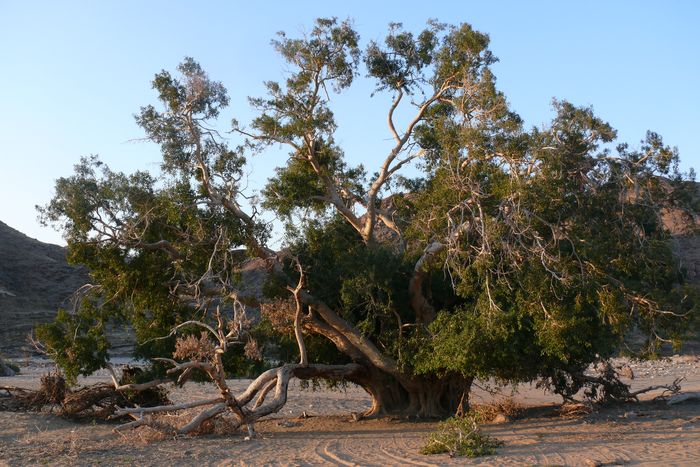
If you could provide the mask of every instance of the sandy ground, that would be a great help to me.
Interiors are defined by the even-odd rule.
[[[522,418],[504,423],[485,425],[483,430],[505,442],[496,455],[477,459],[451,459],[447,455],[425,456],[419,453],[426,436],[435,426],[434,421],[416,422],[388,418],[354,421],[349,414],[364,411],[370,401],[362,389],[352,386],[341,392],[304,390],[293,384],[287,405],[273,418],[259,422],[256,426],[260,438],[246,441],[244,433],[223,433],[173,439],[154,439],[154,434],[146,429],[123,436],[112,432],[114,425],[103,423],[77,423],[46,413],[22,413],[0,412],[0,465],[364,465],[572,465],[700,465],[700,401],[689,401],[676,405],[650,400],[659,393],[652,393],[639,403],[607,407],[580,418],[565,418],[555,413],[559,399],[529,385],[520,385],[512,398],[527,407]],[[631,382],[634,389],[673,381],[676,377],[684,376],[683,391],[700,391],[700,361],[694,357],[685,356],[654,362],[630,362],[636,378]],[[24,374],[11,378],[0,378],[0,385],[35,387],[46,366],[34,362],[22,368]],[[170,395],[175,402],[214,395],[213,386],[189,383]],[[511,395],[511,388],[504,388],[498,396],[476,389],[473,400],[484,403]],[[229,382],[237,391],[247,385],[246,379]],[[89,383],[104,379],[105,375],[96,375],[80,382]],[[303,411],[310,417],[299,418]]]

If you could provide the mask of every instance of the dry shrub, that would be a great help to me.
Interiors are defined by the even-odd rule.
[[[176,339],[175,350],[173,354],[173,358],[183,360],[204,361],[214,354],[214,343],[210,340],[206,331],[203,331],[198,339],[195,335],[189,335],[185,337],[180,337]]]
[[[474,404],[470,406],[469,414],[472,414],[479,423],[487,423],[493,421],[500,413],[509,419],[516,419],[520,417],[524,410],[523,405],[517,402],[511,397],[505,397],[487,404]]]
[[[69,388],[63,376],[59,373],[50,373],[42,376],[39,390],[32,390],[21,388],[3,388],[10,396],[9,400],[0,405],[2,409],[16,411],[41,410],[45,407],[57,408],[61,415],[73,418],[94,418],[106,420],[114,413],[117,407],[149,406],[166,405],[170,403],[165,390],[161,388],[151,388],[140,392],[130,391],[117,391],[112,384],[102,383],[80,387],[73,390]],[[130,382],[127,378],[123,378],[122,384]],[[132,374],[127,367],[125,375]]]
[[[2,408],[6,410],[18,411],[23,410],[40,410],[47,405],[60,405],[69,391],[68,387],[64,378],[58,373],[49,373],[41,376],[39,390],[33,390],[15,387],[4,387],[3,389],[9,394],[10,398],[2,404]]]
[[[244,347],[244,355],[249,359],[253,360],[262,361],[263,357],[262,352],[257,341],[251,337],[246,343]]]
[[[296,304],[293,299],[287,299],[280,299],[267,303],[262,304],[260,309],[262,316],[268,320],[275,331],[287,335],[294,335],[294,319],[296,312]]]
[[[44,374],[40,379],[41,383],[39,392],[43,397],[46,404],[60,404],[64,399],[68,391],[68,387],[65,378],[57,372]]]

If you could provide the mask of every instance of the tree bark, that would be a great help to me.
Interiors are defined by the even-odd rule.
[[[459,410],[467,410],[470,390],[473,378],[454,374],[449,374],[439,379],[419,378],[421,377],[405,378],[411,382],[407,385],[405,380],[400,381],[392,375],[386,373],[375,367],[363,365],[366,371],[356,373],[347,380],[359,385],[371,396],[372,406],[363,415],[364,417],[395,416],[417,418],[442,418],[453,415]],[[305,376],[297,372],[295,376],[302,378]]]

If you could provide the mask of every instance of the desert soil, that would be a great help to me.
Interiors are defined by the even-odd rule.
[[[688,401],[675,405],[653,400],[660,392],[648,394],[638,403],[605,407],[585,416],[563,418],[556,410],[561,400],[530,385],[520,385],[514,394],[511,388],[503,388],[495,395],[476,388],[472,401],[485,403],[511,396],[526,408],[523,418],[483,426],[484,431],[504,442],[496,455],[476,459],[452,458],[446,455],[425,456],[418,453],[427,435],[435,426],[434,421],[410,421],[388,418],[353,421],[352,412],[359,413],[369,406],[369,399],[362,389],[352,386],[343,391],[309,390],[294,384],[287,405],[274,417],[256,424],[258,438],[248,441],[244,432],[230,432],[221,424],[215,433],[167,440],[146,429],[121,435],[113,432],[114,425],[106,423],[80,423],[63,419],[50,413],[28,413],[0,412],[0,465],[290,465],[526,465],[700,465],[700,401]],[[634,389],[656,384],[666,384],[681,376],[686,378],[682,385],[682,392],[700,391],[700,360],[690,355],[651,362],[629,362],[636,378],[630,381]],[[50,369],[46,363],[29,360],[22,368],[22,375],[0,379],[0,385],[37,387],[40,375]],[[184,387],[173,391],[170,396],[175,402],[214,395],[214,388],[208,384],[187,383]],[[237,391],[247,386],[248,380],[232,380],[231,384]],[[98,374],[80,382],[86,384],[105,379],[105,375]]]

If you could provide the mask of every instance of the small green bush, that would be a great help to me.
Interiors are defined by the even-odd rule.
[[[436,431],[430,434],[426,444],[421,451],[423,455],[448,453],[450,457],[459,456],[477,457],[495,454],[497,447],[502,446],[502,442],[481,432],[474,415],[469,414],[464,417],[452,417],[439,424]]]

